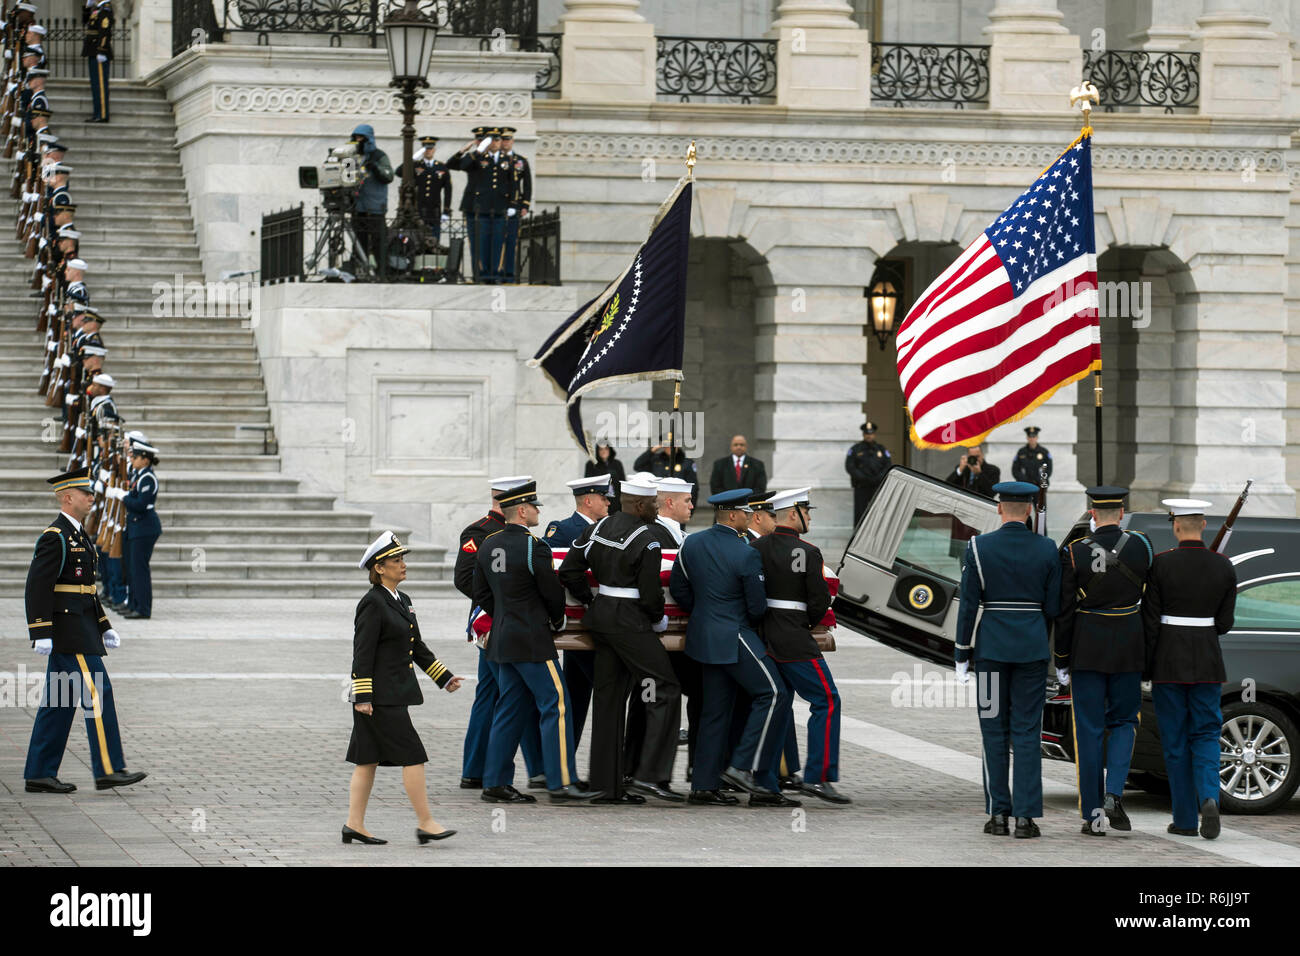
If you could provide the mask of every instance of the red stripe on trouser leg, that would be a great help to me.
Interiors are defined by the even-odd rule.
[[[830,754],[831,728],[834,711],[834,702],[832,692],[818,661],[814,660],[812,663],[820,679],[827,696],[828,706],[827,718],[825,724],[825,731],[824,748],[821,772],[821,779],[817,782],[825,782]]]

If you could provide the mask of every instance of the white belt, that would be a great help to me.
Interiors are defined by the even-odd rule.
[[[641,595],[638,589],[632,588],[615,587],[603,585],[599,585],[598,595],[604,596],[639,599]]]
[[[1162,615],[1160,620],[1162,624],[1167,624],[1175,626],[1196,627],[1212,627],[1216,625],[1215,619],[1208,617],[1187,617],[1167,615]]]
[[[769,609],[773,608],[790,610],[803,611],[807,611],[807,603],[799,601],[784,600],[768,598],[766,604]]]

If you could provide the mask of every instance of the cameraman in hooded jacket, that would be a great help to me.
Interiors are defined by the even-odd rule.
[[[374,258],[378,275],[386,273],[386,218],[388,186],[394,179],[394,172],[388,156],[377,147],[372,126],[363,124],[356,127],[351,136],[352,141],[358,143],[361,165],[361,180],[356,189],[356,200],[353,215],[353,224],[364,253]]]

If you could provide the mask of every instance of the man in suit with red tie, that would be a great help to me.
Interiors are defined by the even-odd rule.
[[[767,490],[767,477],[764,462],[747,455],[747,441],[744,435],[738,434],[732,437],[730,445],[731,454],[714,462],[710,481],[710,492],[715,495],[722,492],[742,488],[747,488],[759,494]]]

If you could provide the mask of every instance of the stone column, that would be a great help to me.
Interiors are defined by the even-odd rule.
[[[784,0],[777,9],[778,17],[766,36],[777,39],[777,105],[802,109],[860,109],[870,105],[871,51],[869,33],[852,21],[852,7],[843,0]]]
[[[1128,36],[1125,47],[1149,50],[1177,50],[1186,45],[1192,37],[1194,8],[1199,5],[1190,3],[1186,0],[1148,0],[1138,19],[1135,32]]]
[[[1082,50],[1079,38],[1069,33],[1062,23],[1063,16],[1055,0],[1000,0],[989,15],[990,24],[984,31],[991,37],[990,62],[990,109],[1060,114],[1068,110],[1068,92],[1079,84],[1082,74]]]
[[[134,0],[130,14],[131,46],[130,52],[133,78],[144,77],[170,60],[172,56],[172,8],[170,0]],[[203,42],[205,38],[199,37],[195,42]]]
[[[592,103],[647,104],[655,100],[656,46],[654,27],[639,14],[639,0],[565,0],[565,13],[561,18],[563,34],[561,44],[561,99],[573,102]]]
[[[1269,30],[1271,21],[1261,0],[1205,0],[1205,13],[1196,20],[1201,51],[1200,70],[1200,114],[1205,115],[1240,116],[1272,116],[1286,113],[1286,100],[1291,84],[1292,66],[1288,38]]]

